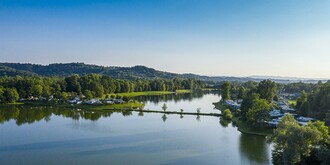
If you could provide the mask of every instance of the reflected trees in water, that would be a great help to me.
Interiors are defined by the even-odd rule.
[[[231,120],[227,120],[224,118],[220,117],[219,120],[220,125],[226,128],[227,126],[228,128],[228,126],[231,122]]]
[[[156,104],[162,102],[172,101],[176,102],[181,101],[192,101],[193,99],[202,98],[204,94],[209,93],[207,92],[194,92],[190,93],[174,94],[169,94],[158,96],[141,96],[133,97],[140,102],[145,102],[149,101]]]
[[[240,141],[239,139],[240,144],[240,148],[239,148],[242,154],[244,154],[245,155],[241,157],[248,157],[250,161],[251,160],[254,161],[260,164],[267,164],[270,162],[269,157],[269,153],[267,141],[265,136],[250,136],[252,135],[242,133],[240,136]]]
[[[196,118],[196,120],[200,122],[201,120],[200,119],[200,115],[197,115]]]
[[[47,122],[51,120],[51,115],[57,116],[61,116],[65,118],[70,118],[74,120],[84,119],[88,120],[95,121],[101,118],[102,117],[110,117],[113,112],[90,111],[86,110],[64,109],[60,108],[44,107],[40,107],[20,106],[1,106],[0,111],[0,123],[4,123],[13,120],[16,122],[16,125],[20,126],[24,124],[31,124],[35,122],[38,122],[43,120]],[[124,117],[125,116],[129,116],[132,115],[132,111],[118,111],[118,113],[122,113]]]
[[[142,116],[140,117],[144,116],[144,115],[143,111],[139,111],[138,116]]]
[[[161,117],[164,123],[166,122],[167,118],[166,114],[165,114]]]

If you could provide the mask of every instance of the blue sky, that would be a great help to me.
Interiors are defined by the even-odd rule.
[[[0,0],[0,62],[23,62],[45,64],[63,62],[80,62],[108,66],[124,66],[145,65],[156,69],[178,73],[193,73],[205,75],[232,76],[267,75],[319,78],[330,78],[330,1],[326,0],[133,0],[70,0]]]

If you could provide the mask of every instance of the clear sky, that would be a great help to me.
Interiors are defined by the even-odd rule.
[[[267,75],[319,78],[330,78],[330,0],[107,0],[0,0],[0,62],[17,62],[45,64],[63,62],[80,62],[108,66],[126,66],[143,65],[160,70],[178,73],[193,73],[205,75],[232,76]]]

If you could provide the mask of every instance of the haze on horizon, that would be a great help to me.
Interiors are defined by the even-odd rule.
[[[67,0],[0,0],[0,62],[15,62],[45,64],[54,63],[81,62],[106,66],[126,66],[143,65],[160,70],[177,73],[190,73],[213,76],[249,76],[253,75],[301,77],[312,78],[330,78],[330,9],[330,1],[324,0],[225,0],[220,1],[214,0],[164,0],[160,1],[150,0],[108,0]]]

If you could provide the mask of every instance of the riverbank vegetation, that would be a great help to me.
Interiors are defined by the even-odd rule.
[[[240,113],[240,110],[230,110],[231,114],[232,114],[232,118],[225,118],[223,112],[229,110],[227,105],[226,105],[222,102],[216,102],[218,103],[213,103],[216,109],[220,110],[222,111],[223,117],[221,120],[223,120],[229,124],[230,120],[231,121],[233,122],[236,127],[237,125],[238,130],[243,133],[256,135],[267,136],[272,135],[273,133],[273,129],[268,127],[251,127],[247,122],[243,122],[239,113]]]
[[[250,82],[245,86],[238,87],[238,92],[233,92],[236,94],[235,97],[243,100],[241,104],[240,108],[227,106],[229,108],[234,112],[236,118],[236,122],[241,121],[239,122],[243,124],[256,129],[267,128],[265,123],[269,118],[269,113],[272,107],[271,104],[276,92],[276,84],[269,80],[265,80],[256,85]],[[223,86],[225,88],[222,93],[226,95],[226,97],[222,99],[222,103],[216,104],[217,108],[221,109],[224,106],[226,106],[225,101],[231,99],[231,92],[228,92],[231,90],[231,86],[229,82],[225,82]]]
[[[112,94],[122,93],[121,96],[129,96],[149,94],[154,94],[157,92],[161,94],[173,92],[187,92],[191,90],[196,90],[201,89],[206,85],[203,81],[192,79],[183,79],[179,78],[169,79],[163,79],[145,80],[141,79],[131,80],[114,79],[108,76],[96,74],[89,74],[84,76],[74,75],[66,77],[41,77],[37,76],[33,77],[0,77],[0,101],[7,103],[14,102],[19,99],[30,100],[47,100],[51,99],[66,100],[79,96],[85,96],[87,100],[96,97],[100,98],[108,96]]]
[[[330,124],[329,113],[330,115],[330,81],[324,83],[320,82],[316,84],[306,84],[302,83],[286,84],[277,84],[269,80],[265,80],[258,83],[244,83],[240,85],[234,84],[233,86],[228,82],[224,83],[222,93],[227,96],[223,98],[235,99],[236,101],[224,100],[214,105],[219,109],[230,108],[234,116],[232,120],[241,132],[259,135],[269,135],[270,139],[274,144],[274,149],[272,153],[274,164],[283,164],[287,165],[296,164],[330,164],[329,128],[325,126]],[[284,106],[284,116],[277,119],[278,123],[274,129],[269,127],[266,123],[271,119],[270,112],[272,109],[283,108]],[[303,124],[292,116],[303,116],[312,117],[314,122],[310,121]],[[241,103],[239,107],[236,106],[237,102],[241,99]],[[295,93],[286,93],[290,91]],[[284,105],[277,105],[284,103]],[[317,119],[316,122],[313,118]]]
[[[319,121],[313,122],[309,122],[306,126],[302,126],[296,121],[292,115],[286,114],[279,123],[278,128],[274,131],[274,135],[268,140],[274,142],[274,149],[272,153],[272,160],[274,164],[278,165],[282,164],[286,165],[301,164],[312,164],[314,165],[323,164],[325,165],[330,163],[329,146],[329,137],[328,127],[324,125],[324,122]]]

